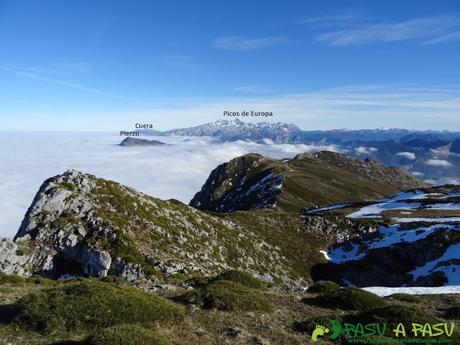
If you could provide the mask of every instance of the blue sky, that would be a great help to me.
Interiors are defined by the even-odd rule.
[[[306,129],[400,127],[422,129],[443,129],[460,130],[460,2],[455,0],[405,1],[177,1],[96,1],[0,0],[0,130],[112,130],[129,129],[135,122],[150,122],[160,129],[188,126],[221,119],[223,110],[238,111],[244,110],[271,111],[275,114],[269,121],[292,122]]]

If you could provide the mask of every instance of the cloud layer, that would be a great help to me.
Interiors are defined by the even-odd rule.
[[[0,207],[2,211],[0,217],[0,236],[14,236],[24,215],[40,185],[46,178],[60,174],[69,169],[75,169],[125,184],[145,193],[164,199],[174,198],[188,203],[195,193],[199,191],[211,171],[218,165],[240,155],[251,152],[256,152],[277,158],[292,157],[298,153],[318,149],[334,150],[334,146],[316,147],[304,145],[262,145],[245,142],[211,144],[205,138],[184,142],[184,138],[159,138],[175,144],[168,147],[137,147],[123,148],[115,145],[121,141],[119,137],[102,133],[58,134],[34,133],[5,133],[0,135],[0,146],[5,149],[0,151]]]

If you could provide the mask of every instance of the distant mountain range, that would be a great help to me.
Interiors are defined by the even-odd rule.
[[[369,157],[379,161],[386,165],[401,167],[410,171],[429,182],[437,184],[450,183],[460,183],[460,132],[442,131],[421,131],[402,129],[372,129],[350,130],[343,129],[320,131],[305,131],[292,124],[259,122],[255,123],[247,123],[237,119],[233,120],[222,120],[193,127],[165,131],[145,130],[141,131],[143,135],[164,136],[205,136],[213,138],[217,141],[222,142],[245,140],[265,144],[281,144],[334,145],[337,151],[359,158]]]
[[[395,128],[385,129],[367,129],[351,130],[343,129],[306,131],[293,124],[288,124],[280,122],[275,123],[261,122],[251,123],[235,119],[233,120],[220,120],[193,127],[174,129],[163,131],[159,131],[150,129],[146,129],[139,131],[144,135],[167,136],[206,136],[213,137],[222,141],[226,141],[249,140],[257,142],[265,143],[267,139],[279,144],[296,144],[301,143],[308,144],[321,141],[326,141],[332,144],[338,144],[363,141],[386,141],[391,140],[398,141],[404,138],[408,140],[412,138],[416,139],[421,136],[428,140],[431,138],[435,138],[447,141],[451,141],[460,138],[460,132],[426,130],[422,131]]]

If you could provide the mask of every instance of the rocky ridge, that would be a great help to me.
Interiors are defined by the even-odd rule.
[[[368,159],[363,161],[333,152],[324,151],[316,153],[307,153],[299,155],[292,159],[275,160],[255,154],[241,156],[219,166],[212,172],[200,191],[191,200],[190,205],[199,209],[217,212],[232,212],[238,210],[247,210],[257,208],[277,207],[284,210],[297,211],[305,207],[345,202],[371,200],[384,196],[390,195],[402,190],[426,186],[428,185],[404,170],[391,167],[386,167],[376,161]]]
[[[195,274],[208,275],[234,268],[250,272],[266,281],[294,281],[288,273],[288,260],[282,256],[276,245],[268,243],[259,235],[244,228],[236,222],[209,215],[176,201],[163,201],[138,192],[128,187],[73,170],[47,180],[41,187],[27,212],[14,241],[4,240],[0,243],[6,250],[2,252],[2,271],[24,275],[39,274],[54,278],[71,275],[96,276],[116,275],[133,282],[160,281],[162,277],[178,274]]]

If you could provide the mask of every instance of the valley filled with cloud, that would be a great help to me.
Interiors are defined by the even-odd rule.
[[[246,153],[255,152],[275,158],[292,157],[301,152],[324,149],[337,150],[334,145],[322,146],[296,145],[285,144],[277,145],[266,145],[243,141],[219,143],[214,143],[207,138],[163,137],[159,139],[173,145],[161,147],[123,147],[117,146],[121,140],[118,136],[108,133],[82,132],[78,133],[22,132],[3,132],[0,138],[0,145],[5,149],[0,151],[0,207],[3,215],[0,220],[0,235],[13,237],[20,225],[22,219],[44,179],[60,174],[69,169],[75,169],[127,185],[147,194],[164,199],[174,198],[186,203],[199,191],[212,170],[218,165]]]

